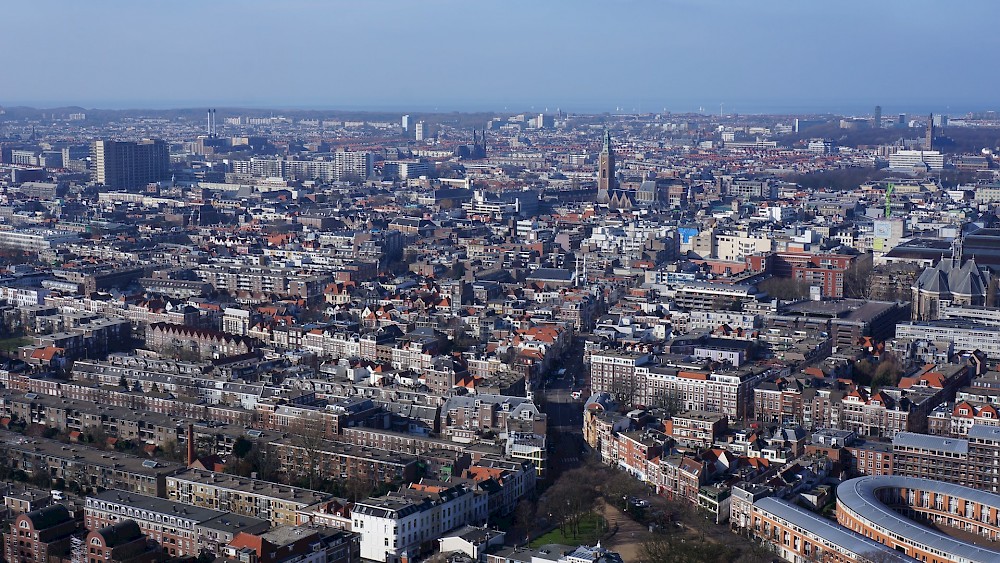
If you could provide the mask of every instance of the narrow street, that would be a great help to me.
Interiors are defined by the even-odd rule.
[[[582,429],[583,419],[582,410],[588,394],[582,392],[578,398],[574,398],[572,393],[589,387],[589,373],[583,364],[583,340],[576,337],[559,369],[566,369],[562,375],[553,374],[536,393],[542,397],[544,412],[548,415],[550,477],[555,478],[563,471],[577,466],[581,463],[584,452]]]

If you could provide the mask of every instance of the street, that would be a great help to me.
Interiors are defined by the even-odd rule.
[[[589,393],[583,392],[578,399],[573,398],[573,392],[589,388],[589,372],[583,364],[583,342],[581,338],[575,338],[562,363],[555,371],[566,369],[563,375],[551,374],[538,393],[542,397],[543,409],[548,416],[550,477],[556,478],[562,471],[579,465],[584,451],[582,432],[583,417],[582,410]]]

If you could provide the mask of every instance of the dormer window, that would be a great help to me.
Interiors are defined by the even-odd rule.
[[[964,408],[963,408],[959,410],[959,414],[963,416],[967,416],[969,414],[968,409]]]

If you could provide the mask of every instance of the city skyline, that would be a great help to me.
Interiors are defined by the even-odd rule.
[[[56,72],[44,65],[29,65],[22,80],[10,80],[0,104],[143,109],[216,106],[402,111],[563,111],[753,113],[870,112],[876,103],[910,113],[961,113],[992,108],[988,93],[1000,85],[995,75],[975,71],[975,61],[998,42],[987,27],[994,4],[967,2],[941,13],[935,2],[839,3],[836,10],[783,1],[748,6],[717,3],[623,1],[604,3],[486,3],[472,7],[449,1],[426,3],[385,2],[375,11],[370,5],[300,1],[275,5],[265,2],[198,4],[191,2],[136,6],[121,2],[102,2],[97,9],[54,0],[4,7],[9,30],[0,39],[0,48],[16,53],[30,43],[36,60],[55,60],[73,54]]]

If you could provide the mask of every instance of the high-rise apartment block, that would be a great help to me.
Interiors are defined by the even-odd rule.
[[[146,139],[138,142],[129,142],[102,140],[95,141],[90,149],[94,164],[93,178],[96,184],[101,184],[107,189],[117,190],[138,188],[150,183],[169,178],[169,148],[163,140]]]

